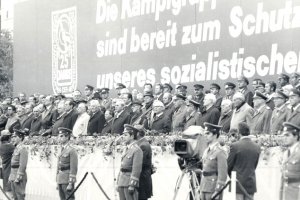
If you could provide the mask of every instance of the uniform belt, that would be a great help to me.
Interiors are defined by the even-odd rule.
[[[120,171],[123,172],[132,172],[132,169],[127,169],[121,168]]]
[[[61,166],[63,167],[59,167],[60,172],[61,171],[70,170],[70,166]]]
[[[19,168],[20,165],[11,165],[11,168]]]
[[[300,178],[285,178],[285,182],[288,183],[299,183],[300,182]]]
[[[217,177],[218,173],[219,172],[214,171],[206,172],[205,171],[201,174],[203,174],[203,176],[212,176],[216,175]]]

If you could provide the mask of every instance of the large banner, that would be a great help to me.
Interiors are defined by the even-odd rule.
[[[15,4],[14,29],[14,70],[15,92],[21,91],[50,93],[55,92],[71,93],[76,88],[83,89],[85,84],[90,84],[100,88],[104,87],[113,88],[118,81],[131,88],[140,88],[147,82],[155,82],[176,84],[181,83],[191,86],[196,82],[202,83],[206,86],[214,81],[222,84],[226,81],[236,79],[238,75],[242,74],[249,78],[261,77],[265,80],[276,80],[278,73],[285,73],[300,72],[300,27],[300,0],[218,0],[91,0],[87,1],[77,0],[28,0]]]

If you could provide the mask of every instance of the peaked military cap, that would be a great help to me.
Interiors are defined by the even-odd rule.
[[[142,106],[142,103],[139,101],[134,101],[133,100],[132,105],[138,105]]]
[[[175,97],[178,98],[183,99],[181,100],[186,100],[186,97],[180,94],[176,94]]]
[[[100,99],[101,99],[100,94],[97,92],[95,92],[92,97],[92,99],[97,99],[95,100]]]
[[[122,89],[127,87],[125,85],[121,83],[117,83],[116,85],[116,89]]]
[[[300,131],[300,127],[292,123],[288,122],[284,122],[283,125],[283,132],[287,132],[298,133],[298,135]]]
[[[240,81],[241,80],[245,81],[247,85],[249,84],[249,80],[245,77],[246,76],[240,75],[237,80]]]
[[[204,89],[204,86],[200,84],[196,84],[195,83],[194,88],[200,89]]]
[[[146,97],[144,96],[149,96],[153,98],[154,97],[152,92],[148,91],[147,91],[145,92],[144,92],[143,96]]]
[[[164,89],[165,88],[169,88],[171,92],[173,89],[173,87],[168,83],[167,83],[163,84]]]
[[[94,90],[94,87],[90,85],[86,85],[85,88],[89,90]]]
[[[66,136],[71,135],[72,134],[72,130],[69,129],[64,127],[59,127],[58,129],[58,133],[61,134],[65,135]]]
[[[219,90],[222,88],[218,85],[219,84],[213,83],[210,85],[210,88],[215,88]]]
[[[289,97],[283,92],[279,90],[277,90],[273,97],[274,98],[279,98],[288,99]]]
[[[192,99],[190,99],[187,101],[197,107],[201,106],[200,105],[200,103]]]
[[[229,88],[233,89],[237,87],[236,86],[234,83],[230,82],[226,82],[224,85],[226,90],[228,88]]]
[[[218,134],[222,127],[223,126],[220,126],[206,122],[204,122],[204,124],[205,130],[210,132],[214,134]]]
[[[127,132],[129,131],[132,132],[130,131],[136,132],[140,131],[139,130],[133,126],[129,124],[124,124],[124,129],[123,133],[126,133],[127,130]]]
[[[177,84],[176,87],[176,89],[187,89],[187,86],[182,84]]]
[[[290,93],[289,96],[300,96],[300,91],[294,88],[293,88]]]
[[[261,99],[266,100],[269,98],[265,96],[265,95],[258,91],[256,91],[253,97],[253,99],[257,99],[257,98]]]
[[[286,80],[289,80],[289,76],[283,73],[279,74],[278,78],[282,78]]]
[[[109,91],[109,88],[102,88],[100,92],[101,94],[106,93],[110,92]]]

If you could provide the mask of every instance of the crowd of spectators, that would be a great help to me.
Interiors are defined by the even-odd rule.
[[[109,88],[97,89],[89,85],[85,86],[84,93],[78,90],[74,91],[72,95],[67,97],[62,94],[52,95],[48,94],[36,94],[28,96],[23,92],[16,97],[8,97],[4,99],[0,108],[0,129],[12,131],[16,129],[21,129],[27,132],[29,136],[41,135],[42,136],[58,136],[58,127],[63,127],[73,130],[73,135],[77,137],[86,135],[90,136],[112,134],[122,134],[125,124],[135,125],[139,124],[144,126],[150,135],[171,134],[181,132],[193,124],[202,126],[206,122],[222,126],[222,134],[227,134],[235,130],[240,122],[245,122],[249,125],[251,134],[280,134],[283,128],[281,123],[288,121],[300,126],[300,94],[299,87],[300,73],[294,73],[289,76],[281,73],[276,81],[265,81],[256,78],[252,80],[252,87],[247,77],[241,76],[231,82],[226,82],[223,86],[213,82],[208,89],[200,84],[193,85],[193,92],[189,94],[187,86],[183,84],[173,86],[167,83],[163,84],[158,83],[154,84],[146,83],[142,92],[136,89],[130,90],[121,83],[116,84],[117,96],[111,97]]]

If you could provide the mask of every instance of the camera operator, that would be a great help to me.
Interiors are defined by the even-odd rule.
[[[204,122],[205,131],[205,135],[208,143],[208,147],[204,151],[202,159],[203,165],[203,171],[200,184],[201,200],[209,200],[216,194],[220,191],[225,184],[227,177],[227,160],[225,151],[221,147],[218,141],[218,138],[220,134],[221,126],[219,126]],[[220,195],[215,199],[222,199],[222,195]]]

